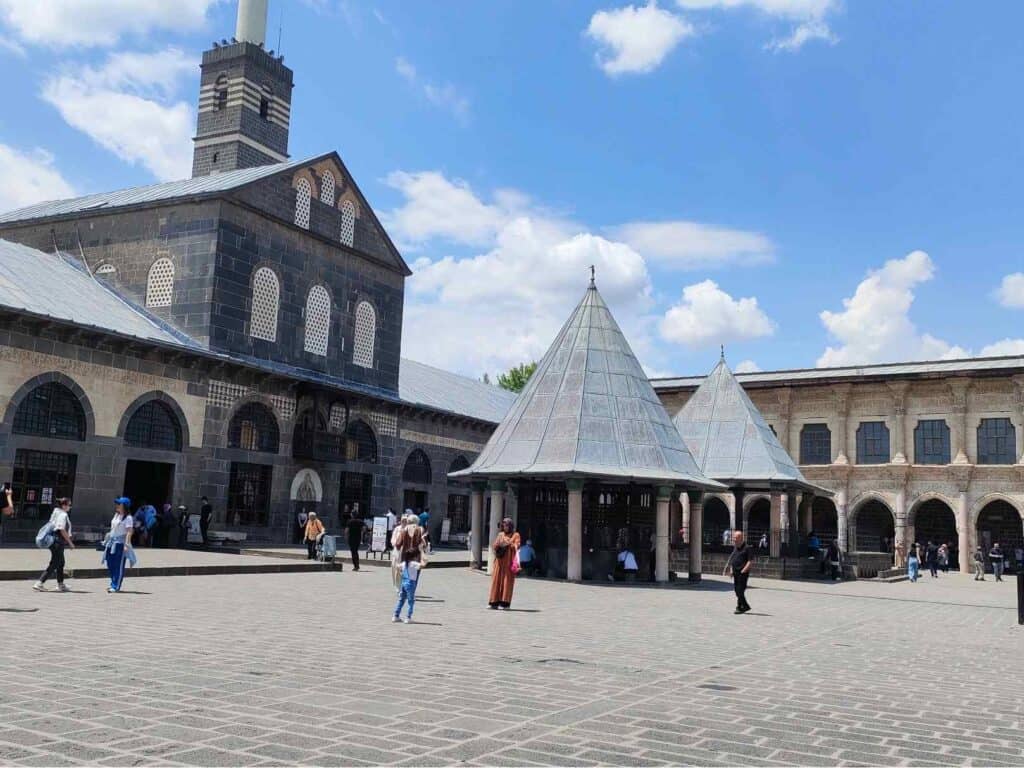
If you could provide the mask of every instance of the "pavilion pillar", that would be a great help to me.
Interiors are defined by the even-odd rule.
[[[794,557],[798,555],[799,538],[799,511],[798,496],[796,492],[791,491],[786,494],[786,507],[787,512],[786,527],[786,555],[789,557]]]
[[[739,512],[741,527],[745,540],[748,536],[749,518],[749,511],[746,506],[745,501],[745,493],[742,489],[733,492],[736,507]]]
[[[676,495],[670,500],[669,513],[669,529],[670,543],[674,544],[678,544],[682,543],[682,537],[681,533],[682,523],[682,512],[683,508],[680,500],[680,496]]]
[[[730,493],[726,495],[726,501],[729,513],[729,528],[730,532],[735,531],[737,518],[736,515],[736,493]]]
[[[689,523],[690,508],[689,493],[684,491],[679,495],[680,511],[680,544],[688,544],[690,540]]]
[[[771,490],[770,495],[770,532],[769,551],[770,557],[777,558],[780,556],[780,551],[783,508],[783,494],[777,490]]]
[[[518,529],[518,493],[519,489],[516,483],[510,482],[507,485],[505,501],[505,517],[511,518],[517,531]]]
[[[803,533],[808,536],[813,529],[813,506],[814,498],[813,494],[805,492],[801,500],[801,506],[802,528]]]
[[[506,484],[505,480],[492,479],[489,484],[491,499],[490,521],[488,527],[488,572],[493,572],[494,554],[492,544],[497,535],[500,523],[504,516],[504,505]]]
[[[835,504],[837,515],[837,532],[840,550],[845,554],[848,550],[848,527],[847,496],[845,488],[838,491],[835,497]]]
[[[655,553],[655,582],[667,582],[669,578],[669,558],[670,554],[669,541],[670,526],[669,521],[669,510],[673,489],[669,486],[659,486],[657,490],[656,503],[656,530]]]
[[[969,566],[973,557],[973,549],[971,543],[971,532],[969,522],[968,500],[966,491],[959,492],[956,516],[956,521],[958,533],[958,556],[959,568],[961,575],[970,575],[971,570]]]
[[[484,492],[487,484],[483,482],[473,482],[471,488],[470,503],[471,521],[470,525],[471,537],[471,567],[479,570],[482,566],[482,551],[485,534],[483,519],[484,501]]]
[[[702,536],[703,494],[700,490],[688,492],[689,500],[689,533],[690,541],[688,579],[691,582],[700,582],[702,577]]]
[[[582,557],[583,553],[582,536],[583,493],[584,483],[583,479],[571,479],[566,482],[568,493],[568,542],[567,565],[567,580],[577,582],[582,581]]]
[[[904,488],[900,488],[897,492],[895,498],[895,529],[893,547],[893,564],[898,565],[895,552],[895,542],[899,541],[903,542],[907,552],[909,553],[913,542],[908,541],[906,521],[906,497]]]

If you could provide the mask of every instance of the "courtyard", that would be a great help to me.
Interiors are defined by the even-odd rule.
[[[720,765],[1017,765],[1024,764],[1023,631],[1016,623],[1014,584],[950,576],[909,584],[752,581],[752,614],[735,616],[729,583],[711,577],[698,588],[632,588],[521,579],[510,613],[485,610],[486,576],[461,569],[425,570],[413,625],[390,624],[393,594],[385,567],[359,571],[130,579],[121,595],[107,596],[101,579],[70,580],[71,594],[33,594],[29,581],[0,583],[0,764],[9,765]]]

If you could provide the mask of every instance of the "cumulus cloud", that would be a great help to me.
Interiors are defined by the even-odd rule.
[[[980,349],[979,356],[984,357],[1009,356],[1024,356],[1024,339],[1012,339],[1008,338],[988,345]]]
[[[734,370],[735,373],[751,373],[760,372],[762,369],[755,361],[747,359],[749,360],[744,360],[737,364]]]
[[[997,299],[1002,306],[1009,308],[1024,308],[1024,273],[1018,272],[1006,275],[1003,279],[999,288],[996,293]]]
[[[190,139],[194,130],[195,118],[190,102],[175,100],[174,95],[181,80],[195,71],[195,60],[174,48],[152,53],[124,52],[110,55],[101,67],[65,67],[61,73],[49,78],[43,86],[42,97],[57,109],[65,121],[126,162],[143,165],[160,181],[184,178],[190,174],[192,150]]]
[[[5,183],[0,184],[0,213],[48,200],[75,197],[75,190],[54,166],[54,158],[50,153],[38,148],[30,152],[26,153],[4,144],[0,144],[0,179],[6,179]]]
[[[421,92],[424,97],[433,105],[447,110],[453,113],[459,120],[464,121],[468,118],[470,110],[470,102],[452,83],[437,83],[424,79],[413,65],[402,57],[398,57],[395,64],[396,72],[410,85]]]
[[[629,5],[621,8],[598,11],[592,16],[585,33],[602,48],[597,55],[598,63],[606,74],[614,76],[630,73],[647,73],[657,68],[671,51],[683,40],[696,34],[695,27],[682,17],[660,8],[653,0],[644,6]]]
[[[684,287],[681,301],[666,312],[659,325],[660,333],[664,339],[694,348],[706,345],[752,339],[771,335],[775,329],[775,325],[759,306],[756,297],[735,299],[723,290],[712,279]]]
[[[125,35],[139,35],[158,29],[189,31],[202,28],[210,8],[221,0],[73,0],[0,0],[0,22],[24,42],[37,45],[90,47],[115,45]]]
[[[774,259],[774,245],[768,237],[760,233],[716,227],[692,221],[640,221],[625,224],[611,230],[615,238],[629,244],[646,258],[667,267],[681,269],[703,269],[735,264],[750,264],[770,262]]]
[[[676,0],[677,5],[684,9],[693,11],[751,9],[771,18],[779,19],[793,25],[786,35],[772,39],[765,45],[766,49],[776,52],[796,52],[808,42],[818,40],[833,45],[838,42],[838,38],[829,26],[828,17],[840,8],[840,0]]]

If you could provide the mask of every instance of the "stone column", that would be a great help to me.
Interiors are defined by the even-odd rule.
[[[1024,376],[1017,376],[1013,379],[1015,386],[1015,408],[1017,419],[1016,433],[1017,445],[1018,464],[1024,465]]]
[[[483,482],[473,482],[471,488],[470,504],[471,508],[471,521],[470,526],[472,539],[471,544],[471,568],[480,569],[482,565],[482,549],[486,534],[483,521],[484,499],[484,492],[487,484]]]
[[[568,580],[577,582],[582,581],[582,557],[583,553],[582,534],[583,493],[584,481],[580,479],[569,479],[566,483],[568,491],[568,549],[567,576]]]
[[[777,490],[770,491],[770,557],[777,558],[780,556],[780,550],[783,508],[783,494]]]
[[[895,434],[892,449],[893,457],[892,464],[906,464],[910,462],[911,453],[908,443],[906,407],[906,393],[910,383],[903,381],[889,382],[889,387],[893,395],[893,406]]]
[[[953,403],[953,424],[951,430],[953,459],[952,463],[958,465],[968,465],[970,461],[967,454],[968,439],[967,430],[967,411],[968,395],[971,384],[970,380],[956,380],[950,384]]]
[[[809,535],[813,528],[813,508],[814,496],[806,491],[801,498],[802,519],[803,533]]]
[[[837,513],[837,530],[839,546],[843,553],[847,553],[849,544],[848,535],[848,527],[847,494],[845,488],[838,490],[835,497],[835,505]]]
[[[836,444],[834,448],[836,457],[834,463],[838,465],[848,465],[848,429],[849,395],[850,385],[837,385],[834,389],[834,404],[836,423]]]
[[[493,572],[493,550],[491,545],[496,537],[500,523],[504,516],[504,503],[506,484],[504,480],[491,479],[489,483],[491,498],[490,520],[488,527],[488,572]]]
[[[508,482],[505,501],[505,517],[511,518],[518,531],[518,486],[512,482]]]
[[[958,533],[959,565],[961,575],[970,575],[973,551],[969,517],[967,492],[962,490],[959,494],[956,515],[956,521]]]
[[[895,541],[902,541],[908,553],[913,542],[907,541],[906,518],[906,500],[905,489],[901,487],[897,492],[895,496],[895,528],[893,552],[893,559],[894,565],[896,564],[895,545]]]
[[[690,511],[689,492],[684,492],[679,495],[679,500],[681,511],[681,521],[680,526],[683,531],[681,538],[681,543],[689,545],[690,539],[689,519]]]
[[[777,438],[785,450],[792,455],[792,451],[790,451],[791,439],[790,431],[791,429],[791,399],[792,391],[788,386],[779,391],[778,422]]]
[[[670,500],[669,515],[669,530],[670,542],[674,544],[678,544],[682,543],[680,532],[682,525],[682,512],[683,508],[678,496]]]
[[[730,493],[726,495],[726,502],[729,513],[729,527],[730,531],[736,530],[736,497],[734,493]]]
[[[702,530],[703,496],[702,491],[690,491],[689,496],[689,534],[690,540],[688,581],[693,582],[700,582],[702,575]]]
[[[786,494],[787,525],[786,529],[787,533],[786,539],[787,543],[787,556],[791,557],[795,557],[799,555],[799,508],[796,492],[792,491]]]
[[[660,582],[667,582],[669,578],[669,507],[673,489],[669,486],[661,486],[657,488],[656,509],[656,514],[655,581]]]
[[[738,515],[738,526],[742,531],[746,540],[748,527],[748,512],[744,509],[745,493],[743,490],[737,490],[733,492],[734,502],[734,506]]]

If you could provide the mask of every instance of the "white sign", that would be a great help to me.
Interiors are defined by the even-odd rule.
[[[370,552],[384,552],[386,549],[387,535],[387,517],[373,517],[372,535]]]
[[[451,521],[449,518],[445,518],[442,523],[441,536],[441,543],[448,543],[450,539],[451,527]]]
[[[200,515],[196,514],[188,514],[187,531],[187,543],[203,543],[202,534],[200,524]]]
[[[53,502],[53,488],[43,488],[42,490],[41,503],[45,504],[49,504]]]

